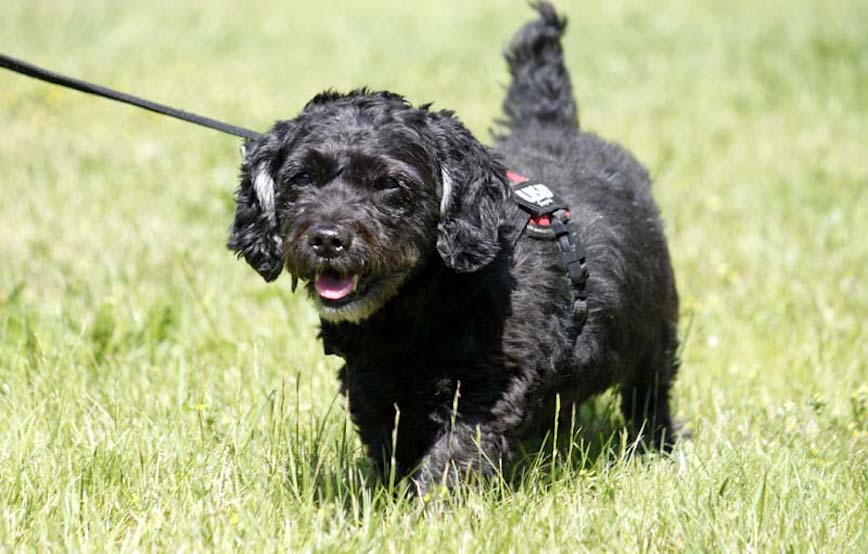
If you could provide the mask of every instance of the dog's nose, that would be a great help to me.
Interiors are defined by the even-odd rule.
[[[310,230],[308,234],[308,243],[316,255],[323,258],[331,258],[341,254],[350,247],[351,241],[351,237],[349,233],[333,225],[317,225]]]

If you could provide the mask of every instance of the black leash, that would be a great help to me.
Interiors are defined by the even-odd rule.
[[[0,67],[43,81],[128,104],[154,112],[247,139],[254,139],[258,138],[262,135],[252,130],[228,124],[206,117],[167,106],[101,86],[53,72],[5,55],[0,53]]]

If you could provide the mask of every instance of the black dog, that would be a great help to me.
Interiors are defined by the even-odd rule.
[[[563,410],[620,383],[624,414],[646,441],[666,450],[675,438],[668,393],[676,372],[678,301],[669,255],[647,172],[628,152],[578,128],[578,115],[559,40],[566,25],[549,4],[537,5],[540,17],[519,30],[506,54],[512,79],[504,105],[504,131],[492,151],[479,143],[451,112],[411,106],[400,96],[386,92],[321,93],[295,119],[278,122],[265,137],[247,143],[229,247],[244,257],[269,282],[286,268],[295,283],[303,279],[320,313],[324,349],[345,359],[340,375],[353,420],[370,455],[383,470],[394,456],[399,475],[410,475],[421,492],[436,483],[453,484],[467,473],[490,473],[508,459],[515,443],[554,419],[555,398],[560,395]],[[531,237],[524,230],[529,217],[517,207],[506,173],[509,169],[552,187],[568,202],[578,237],[587,251],[586,313],[575,313],[576,287],[567,275],[559,243]]]

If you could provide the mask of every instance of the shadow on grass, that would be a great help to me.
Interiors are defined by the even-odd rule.
[[[272,417],[277,415],[288,424],[292,420],[291,429],[279,423],[271,425],[272,439],[286,446],[276,449],[273,468],[280,471],[282,488],[291,502],[318,506],[343,507],[351,519],[362,518],[361,514],[413,503],[412,485],[405,479],[383,478],[372,462],[366,457],[344,408],[344,418],[339,417],[341,397],[336,396],[325,416],[310,415],[303,424],[298,414],[288,419],[285,406],[275,406]],[[439,504],[461,503],[468,495],[481,494],[496,501],[506,499],[518,492],[544,492],[564,481],[580,479],[589,474],[598,473],[633,456],[638,450],[637,443],[632,441],[612,395],[607,394],[587,402],[576,412],[560,420],[565,421],[539,438],[521,441],[514,460],[495,475],[478,480],[468,479],[468,484],[446,495],[436,491],[423,500],[422,505],[437,499]]]
[[[551,485],[561,478],[585,473],[630,456],[635,452],[636,446],[611,394],[606,394],[583,403],[578,409],[572,408],[569,414],[564,414],[546,430],[539,433],[539,437],[522,441],[518,448],[518,455],[506,469],[507,481],[512,487],[519,489],[529,486]]]

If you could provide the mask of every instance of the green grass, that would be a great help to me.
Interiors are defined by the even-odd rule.
[[[408,504],[374,481],[337,392],[336,359],[325,357],[315,338],[316,318],[301,294],[291,294],[288,279],[269,286],[224,248],[237,172],[239,140],[0,72],[0,517],[0,550],[337,551],[499,552],[550,551],[868,551],[868,86],[868,5],[864,1],[769,2],[570,3],[571,28],[565,44],[586,127],[627,146],[651,169],[667,226],[683,303],[684,365],[675,393],[678,415],[695,434],[671,459],[629,456],[614,399],[607,395],[582,409],[573,431],[528,451],[518,473],[446,498]],[[414,101],[452,108],[485,141],[507,80],[499,49],[531,12],[517,3],[413,2],[396,8],[378,0],[339,3],[183,2],[156,0],[139,4],[89,1],[5,2],[0,19],[0,50],[52,68],[257,129],[294,114],[318,90],[362,85],[397,90]]]

